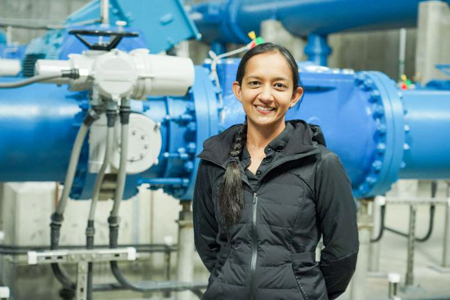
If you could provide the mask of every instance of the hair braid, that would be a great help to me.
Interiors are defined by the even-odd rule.
[[[243,191],[241,177],[239,166],[237,161],[234,160],[228,163],[220,189],[220,194],[219,205],[224,217],[225,224],[229,226],[238,223],[244,203],[243,196]],[[236,135],[229,154],[232,157],[239,157],[246,144],[247,136],[247,122],[245,122]]]

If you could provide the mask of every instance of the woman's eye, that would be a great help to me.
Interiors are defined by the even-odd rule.
[[[281,83],[275,83],[275,87],[278,89],[286,89],[287,87],[285,84]]]
[[[252,81],[248,83],[250,84],[248,85],[253,86],[258,86],[260,83],[257,81]]]

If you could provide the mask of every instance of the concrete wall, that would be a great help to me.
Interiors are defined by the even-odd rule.
[[[329,58],[329,66],[335,68],[350,68],[358,71],[363,70],[373,70],[380,71],[386,74],[391,78],[397,80],[399,77],[399,50],[400,30],[389,30],[387,31],[381,31],[354,33],[350,33],[334,34],[329,36],[329,43],[333,50],[332,54]],[[405,73],[408,78],[413,78],[415,71],[415,54],[417,29],[408,29],[406,36],[405,67]]]
[[[86,0],[33,0],[2,0],[0,3],[0,21],[4,22],[10,20],[15,22],[20,21],[27,25],[38,24],[62,24],[67,16],[81,7],[90,1]],[[45,32],[41,30],[18,29],[14,28],[12,30],[12,40],[21,44],[28,43],[32,38],[40,36]]]

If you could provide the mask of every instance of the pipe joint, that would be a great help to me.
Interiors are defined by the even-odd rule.
[[[113,227],[117,227],[119,226],[120,218],[121,217],[115,216],[112,216],[108,217],[108,222],[110,229]]]
[[[50,225],[52,228],[61,227],[61,225],[64,220],[64,219],[63,215],[55,212],[51,216],[51,221],[52,221]]]
[[[120,109],[120,120],[121,124],[129,124],[129,120],[131,112],[131,110],[129,106],[121,106]]]
[[[100,114],[102,114],[98,112],[99,110],[99,109],[95,107],[96,108],[92,107],[94,108],[88,110],[87,114],[83,121],[84,124],[88,126],[91,126],[94,122],[100,118]]]
[[[110,128],[115,126],[116,115],[117,115],[116,111],[114,110],[108,110],[106,111],[107,121],[107,127],[109,127]]]

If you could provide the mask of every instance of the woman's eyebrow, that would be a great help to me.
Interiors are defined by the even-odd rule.
[[[271,80],[276,81],[288,81],[290,80],[286,77],[284,77],[281,76],[279,77],[274,78]],[[256,79],[261,80],[261,77],[256,75],[251,75],[247,77],[247,81],[249,79]]]
[[[260,79],[262,78],[256,75],[251,75],[246,78],[248,79]]]

